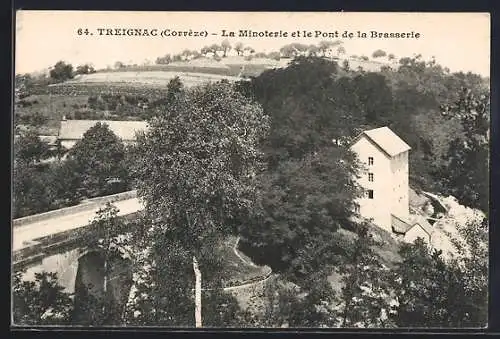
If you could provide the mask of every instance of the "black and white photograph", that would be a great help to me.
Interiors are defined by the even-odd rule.
[[[482,329],[488,326],[490,91],[490,17],[489,13],[261,12],[188,12],[19,10],[15,13],[14,92],[12,117],[12,241],[11,326],[18,329],[35,327],[209,329]]]

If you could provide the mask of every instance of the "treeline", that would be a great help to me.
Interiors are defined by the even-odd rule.
[[[228,40],[224,40],[221,44],[214,44],[202,47],[200,50],[191,50],[187,49],[177,54],[167,54],[156,59],[155,64],[168,64],[173,62],[184,61],[206,57],[211,57],[216,60],[219,61],[226,57],[231,50],[234,50],[238,56],[244,56],[246,61],[255,58],[266,58],[279,61],[282,58],[292,58],[300,56],[320,56],[324,57],[329,56],[345,56],[347,52],[341,40],[331,41],[322,41],[317,44],[290,43],[283,46],[277,51],[272,51],[267,53],[261,52],[257,52],[254,48],[247,46],[240,42],[231,45]],[[377,48],[370,56],[374,59],[386,57],[388,61],[396,60],[396,55]],[[370,58],[364,55],[359,56],[351,54],[350,58],[368,61]]]

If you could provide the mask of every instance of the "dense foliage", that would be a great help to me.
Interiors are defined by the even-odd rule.
[[[139,137],[136,152],[138,156],[135,171],[138,182],[138,194],[144,199],[147,214],[152,223],[147,234],[151,248],[151,260],[154,272],[152,276],[155,285],[153,305],[158,323],[189,324],[192,318],[189,312],[193,274],[189,267],[195,261],[199,262],[202,277],[208,286],[220,285],[218,262],[219,258],[214,258],[213,248],[230,234],[235,234],[253,206],[254,196],[254,175],[260,166],[261,158],[257,147],[260,139],[265,135],[267,120],[260,107],[233,90],[229,83],[220,83],[187,90],[173,86],[169,104],[164,106],[149,122],[151,128]],[[168,306],[161,300],[168,300]]]
[[[128,186],[131,175],[138,180],[138,190],[146,205],[146,216],[140,220],[141,228],[126,241],[134,273],[133,289],[120,321],[129,325],[194,326],[193,259],[200,263],[204,288],[221,288],[221,259],[214,254],[214,247],[228,235],[241,235],[245,251],[255,262],[271,266],[279,278],[270,280],[256,304],[243,311],[233,296],[215,291],[203,292],[204,326],[379,327],[443,327],[484,326],[487,315],[487,291],[488,255],[487,220],[457,226],[461,240],[455,243],[459,255],[448,259],[419,241],[401,246],[399,253],[402,260],[388,268],[373,249],[375,245],[366,225],[357,218],[354,200],[361,193],[354,180],[359,168],[356,158],[345,145],[363,129],[388,125],[412,147],[410,154],[411,185],[417,188],[456,196],[461,203],[487,211],[488,195],[489,94],[484,80],[474,74],[452,73],[434,62],[425,62],[417,57],[401,59],[397,71],[363,72],[316,57],[296,57],[288,68],[269,70],[248,82],[213,84],[185,90],[178,80],[173,80],[160,98],[102,96],[89,99],[89,105],[99,109],[148,106],[145,110],[151,129],[139,137],[137,146],[127,150],[104,125],[95,125],[72,151],[66,161],[48,166],[51,171],[41,170],[40,161],[46,157],[47,149],[33,134],[23,135],[16,147],[14,207],[18,214],[28,213],[26,209],[42,211],[59,199],[110,193],[107,179],[116,178]],[[47,308],[57,306],[64,294],[55,298],[55,306],[48,306],[40,290],[57,290],[57,286],[44,284],[44,289],[16,281],[21,301],[31,296],[36,307],[26,323],[39,321]],[[103,231],[114,220],[112,211],[99,218]],[[341,276],[339,288],[333,289],[329,275],[333,270]],[[315,52],[318,56],[339,45],[323,44]],[[353,242],[343,237],[342,227],[356,233]],[[204,52],[218,51],[220,46],[208,46]],[[93,323],[105,323],[102,313]],[[295,45],[295,51],[314,49]],[[244,46],[235,46],[240,55]],[[133,172],[127,170],[133,161]]]
[[[52,148],[45,142],[40,140],[37,134],[30,130],[21,133],[14,143],[14,167],[13,212],[14,218],[43,212],[76,204],[84,197],[94,197],[122,192],[131,189],[131,180],[129,172],[131,160],[123,143],[104,125],[97,124],[87,132],[69,153],[60,147]],[[63,160],[61,156],[67,153],[67,157]]]
[[[57,281],[57,274],[44,272],[42,273],[36,273],[34,281],[21,281],[21,273],[14,274],[12,287],[13,295],[13,320],[14,324],[27,326],[34,325],[68,325],[70,320],[72,305],[72,301],[69,294],[63,291],[65,289],[59,285]]]

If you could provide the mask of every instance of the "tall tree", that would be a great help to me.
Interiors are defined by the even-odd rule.
[[[41,140],[39,136],[32,128],[28,130],[20,133],[18,137],[14,141],[14,154],[16,159],[31,164],[38,162],[49,157],[50,155],[49,149],[49,145],[45,142]]]
[[[186,265],[197,263],[200,271],[210,283],[210,254],[216,244],[229,234],[237,232],[241,215],[246,213],[253,206],[254,194],[253,174],[261,161],[257,147],[267,128],[267,119],[260,107],[233,90],[229,83],[218,83],[183,91],[167,109],[164,114],[151,120],[149,130],[139,138],[138,153],[143,155],[138,165],[138,193],[145,201],[147,213],[156,226],[150,233],[154,258],[167,258],[175,253],[182,253],[182,261],[178,262],[182,272],[188,272]],[[161,274],[172,274],[172,267],[161,266]],[[185,280],[181,288],[193,285]],[[165,246],[166,237],[169,245]]]
[[[67,64],[63,61],[58,61],[50,71],[50,77],[57,82],[62,82],[67,80],[73,78],[73,67],[71,64]]]
[[[354,83],[356,94],[362,104],[363,110],[366,115],[366,121],[370,123],[388,124],[391,120],[393,107],[393,98],[391,89],[385,76],[374,72],[370,72],[354,77]]]
[[[447,173],[445,180],[448,192],[456,197],[463,203],[474,208],[478,208],[487,213],[489,208],[489,184],[488,180],[489,174],[489,127],[490,101],[489,92],[484,92],[476,96],[470,89],[464,88],[459,99],[456,103],[445,107],[445,115],[459,119],[465,132],[465,139],[457,138],[451,143],[447,156],[449,162],[443,169],[442,173]]]
[[[237,53],[238,57],[241,53],[242,54],[244,46],[243,43],[239,42],[235,44],[234,49]]]
[[[387,54],[386,52],[380,49],[375,50],[372,54],[373,59],[374,58],[378,58],[386,56]]]
[[[344,264],[339,267],[339,273],[343,275],[342,280],[343,284],[341,292],[338,298],[340,308],[339,313],[340,327],[378,327],[393,327],[388,317],[390,310],[390,284],[388,279],[384,277],[389,275],[389,269],[382,264],[380,260],[371,248],[373,242],[369,235],[367,224],[361,224],[356,231],[357,236],[352,249],[348,254]]]
[[[74,313],[72,321],[76,324],[97,326],[108,325],[116,325],[121,323],[123,310],[119,300],[116,300],[112,288],[111,276],[114,267],[125,263],[131,253],[127,250],[130,246],[130,238],[126,232],[132,232],[131,226],[118,217],[118,209],[109,202],[104,207],[100,208],[90,223],[90,227],[94,230],[90,236],[83,240],[88,248],[98,253],[102,260],[103,284],[102,293],[96,295],[87,291],[85,286],[80,286],[76,289]]]
[[[118,179],[125,187],[128,183],[128,175],[125,163],[125,148],[122,142],[109,128],[106,124],[98,123],[84,133],[83,138],[75,144],[69,153],[69,158],[75,161],[77,165],[77,170],[81,177],[81,185],[86,195],[91,197],[109,194],[113,191],[109,180],[113,180]]]
[[[262,173],[259,177],[259,201],[246,226],[242,228],[241,233],[244,242],[251,244],[250,254],[256,262],[267,264],[275,271],[285,273],[295,281],[304,280],[313,273],[335,263],[335,257],[345,250],[342,236],[335,232],[341,227],[353,226],[350,217],[355,209],[354,200],[360,193],[353,179],[356,171],[353,155],[343,148],[332,145],[298,160],[293,159],[281,161],[277,168]],[[337,173],[333,177],[330,173]]]
[[[226,57],[228,52],[230,51],[231,47],[231,46],[228,40],[227,39],[225,40],[221,43],[221,47],[223,51],[223,57]]]

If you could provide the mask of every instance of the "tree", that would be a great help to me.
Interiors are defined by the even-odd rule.
[[[12,201],[13,213],[13,217],[17,218],[33,214],[44,212],[50,209],[53,197],[50,194],[49,188],[47,187],[48,175],[32,164],[27,163],[23,161],[14,160],[13,179],[13,197]]]
[[[71,64],[67,64],[63,61],[58,61],[50,71],[50,77],[57,82],[62,82],[73,78],[73,67]]]
[[[356,94],[363,108],[367,122],[370,123],[388,124],[391,122],[393,106],[393,98],[392,91],[385,76],[378,73],[370,72],[368,73],[359,75],[354,78],[354,85]]]
[[[246,51],[250,54],[248,55],[253,55],[255,53],[255,49],[251,48],[253,47],[247,46],[245,47],[244,47],[243,51]]]
[[[77,66],[76,73],[77,74],[88,74],[95,73],[95,70],[92,65],[86,64],[82,65]]]
[[[77,163],[72,159],[67,159],[59,163],[54,163],[49,166],[48,171],[49,175],[45,180],[45,185],[49,192],[48,196],[52,197],[51,204],[53,208],[61,208],[74,205],[80,201],[81,197],[80,186],[81,188],[81,179],[78,170],[79,168]],[[64,181],[60,179],[64,177]]]
[[[92,197],[109,194],[113,191],[109,180],[113,180],[118,179],[124,187],[128,184],[128,175],[124,160],[125,158],[125,148],[122,142],[109,128],[106,124],[98,123],[84,133],[83,138],[76,143],[69,153],[69,157],[76,162],[77,172],[81,177],[81,187],[84,191],[86,195]]]
[[[352,95],[354,89],[354,82],[349,78],[336,78],[338,67],[335,62],[316,57],[297,57],[286,69],[269,70],[252,80],[253,91],[256,98],[271,117],[271,127],[273,131],[264,145],[271,166],[281,159],[299,158],[308,153],[326,145],[331,145],[333,138],[338,140],[351,136],[364,121],[363,112],[357,97]]]
[[[197,59],[201,57],[202,56],[201,53],[196,50],[192,50],[194,51],[191,51],[191,55],[192,59]]]
[[[372,57],[375,58],[383,57],[387,55],[388,54],[384,51],[380,49],[378,49],[372,53]]]
[[[30,129],[24,132],[21,132],[14,142],[14,153],[17,160],[25,162],[31,164],[38,162],[49,157],[50,156],[49,147],[47,143],[42,141],[38,135],[34,130]]]
[[[481,275],[477,275],[477,271],[468,272],[466,267],[461,268],[454,261],[448,262],[444,260],[440,251],[430,249],[420,238],[413,244],[406,244],[401,247],[400,253],[403,259],[396,270],[393,278],[389,278],[394,287],[397,298],[397,305],[392,316],[397,326],[402,327],[469,327],[484,326],[487,318],[487,287],[486,278],[487,264],[481,263]],[[479,282],[478,289],[474,288],[474,280]],[[471,259],[472,260],[477,262],[477,258]],[[473,280],[467,279],[474,276]]]
[[[170,54],[166,54],[166,55],[162,57],[158,57],[156,60],[156,64],[170,64],[168,63],[172,62],[172,58]]]
[[[189,263],[197,264],[206,281],[213,284],[210,275],[218,272],[213,267],[211,252],[216,243],[229,234],[235,233],[243,215],[253,206],[253,174],[260,161],[257,145],[267,130],[267,120],[260,107],[233,90],[229,83],[218,83],[183,91],[162,115],[150,120],[150,129],[138,139],[138,153],[142,155],[137,168],[138,184],[138,194],[144,199],[148,216],[154,223],[148,236],[153,246],[152,255],[156,262],[171,262],[172,256],[176,255],[176,266],[161,265],[156,267],[160,275],[159,279],[166,279],[166,275],[171,276],[174,268],[179,267],[175,274],[181,279],[176,288],[178,296],[189,298],[187,287],[194,286],[190,284]],[[166,247],[164,239],[168,239]]]
[[[278,52],[271,52],[267,54],[267,57],[271,59],[273,59],[279,61],[280,59],[280,53]]]
[[[345,250],[342,236],[335,232],[341,227],[347,227],[351,224],[350,217],[355,209],[354,200],[360,193],[353,180],[356,170],[354,159],[348,150],[333,145],[324,147],[298,160],[281,161],[277,168],[265,172],[258,176],[258,202],[245,226],[240,231],[243,242],[252,246],[247,252],[255,262],[271,266],[275,272],[283,272],[295,282],[305,279],[315,272],[335,263],[335,257]],[[333,177],[328,173],[337,173]]]
[[[223,57],[225,57],[227,56],[227,52],[231,49],[231,46],[228,40],[227,39],[225,40],[221,43],[221,47],[223,51]]]
[[[394,54],[391,53],[387,55],[388,59],[388,60],[392,61],[393,60],[397,59],[396,58]]]
[[[343,284],[340,295],[338,297],[340,321],[340,327],[361,327],[368,328],[393,327],[388,318],[390,310],[390,281],[384,276],[388,276],[389,272],[388,268],[383,265],[378,257],[370,247],[373,243],[369,235],[367,224],[360,224],[356,231],[357,236],[352,249],[347,256],[346,260],[343,265],[339,266],[339,272],[343,276],[341,280]]]
[[[280,48],[280,55],[283,57],[289,58],[294,56],[296,55],[296,51],[294,47],[290,44],[288,45],[286,45]]]
[[[346,54],[346,50],[343,46],[339,46],[337,49],[337,53],[338,55],[342,55]]]
[[[260,199],[251,226],[242,231],[247,241],[256,249],[251,255],[258,261],[267,263],[277,270],[290,270],[298,272],[301,265],[308,269],[297,275],[304,275],[322,262],[319,253],[327,253],[331,243],[326,243],[325,248],[312,246],[303,248],[306,243],[317,245],[321,242],[323,232],[332,234],[350,213],[352,199],[357,194],[351,180],[356,171],[355,159],[341,147],[336,147],[331,140],[352,135],[353,128],[359,126],[359,108],[349,93],[353,92],[351,80],[344,78],[337,82],[333,77],[337,72],[337,64],[318,58],[297,58],[287,69],[267,71],[253,80],[253,93],[271,117],[271,133],[263,145],[268,163],[268,170],[259,176]],[[339,173],[336,177],[324,176],[328,171]],[[327,201],[338,201],[334,204],[322,204]],[[301,253],[307,249],[309,253]],[[332,210],[334,205],[338,210]],[[305,262],[300,262],[301,257]]]
[[[333,46],[333,42],[331,41],[321,41],[318,45],[319,51],[323,54],[321,55],[326,56],[327,51]]]
[[[123,311],[112,292],[110,276],[112,272],[113,266],[117,266],[120,261],[123,262],[131,253],[126,249],[130,247],[130,238],[126,232],[128,227],[118,216],[118,210],[115,206],[108,202],[105,206],[99,209],[96,213],[95,217],[91,220],[90,225],[94,230],[91,236],[84,240],[87,247],[102,257],[103,269],[103,289],[101,295],[95,295],[86,291],[87,286],[81,286],[76,289],[73,323],[96,326],[109,325],[117,325],[122,319]]]
[[[16,325],[32,326],[47,325],[69,325],[70,317],[72,306],[72,301],[69,293],[65,292],[63,287],[58,284],[57,279],[57,274],[47,272],[35,273],[35,281],[22,281],[22,271],[14,273],[12,289],[13,293],[12,297],[13,311],[13,323]]]
[[[470,89],[463,88],[459,99],[456,103],[444,107],[444,114],[449,117],[459,119],[465,132],[465,139],[457,138],[451,142],[446,158],[450,159],[440,173],[447,173],[445,184],[449,193],[456,197],[463,203],[469,206],[478,208],[487,213],[489,208],[489,183],[487,179],[489,175],[489,126],[490,104],[489,91],[476,96]]]
[[[116,61],[114,65],[114,68],[117,69],[121,69],[125,67],[125,64],[124,63],[120,61]]]
[[[239,42],[235,44],[234,49],[237,53],[238,57],[243,51],[244,45],[240,42]]]
[[[222,48],[220,45],[216,44],[213,44],[209,46],[209,52],[213,53],[214,58],[215,57],[217,56],[217,52],[223,49]]]
[[[347,72],[351,71],[350,70],[349,60],[348,62],[348,60],[344,60],[342,64],[342,69]]]
[[[308,50],[309,55],[316,56],[317,56],[318,52],[319,52],[319,48],[317,46],[313,45],[309,45]]]
[[[189,58],[191,55],[191,51],[188,49],[184,49],[180,54],[181,57],[185,60],[189,60]]]

